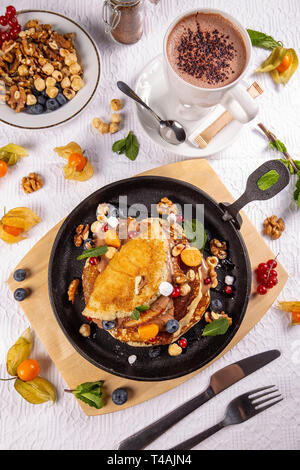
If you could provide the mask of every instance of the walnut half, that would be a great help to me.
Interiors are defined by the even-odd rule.
[[[272,215],[272,216],[265,219],[264,224],[263,234],[270,236],[273,240],[280,238],[282,234],[285,229],[285,224],[282,218],[278,218],[278,220],[276,215]]]
[[[23,177],[22,180],[22,187],[25,193],[29,194],[40,189],[43,185],[43,181],[40,175],[32,172],[27,177]]]

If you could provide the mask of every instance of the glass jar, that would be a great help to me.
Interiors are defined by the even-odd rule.
[[[106,26],[105,31],[110,34],[117,42],[124,44],[134,44],[140,39],[143,33],[144,2],[144,0],[104,0],[103,4],[102,17]]]

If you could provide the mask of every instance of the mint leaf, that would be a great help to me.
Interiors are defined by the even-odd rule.
[[[287,149],[284,143],[283,143],[278,139],[275,141],[270,141],[269,145],[270,145],[271,148],[280,152],[285,153],[287,152]]]
[[[90,406],[98,409],[102,408],[103,404],[103,387],[104,381],[97,381],[95,382],[88,382],[80,384],[75,390],[71,390],[75,397],[86,403]]]
[[[275,41],[273,37],[261,32],[249,29],[247,29],[249,35],[253,46],[271,50],[277,47],[281,47],[283,43]]]
[[[136,159],[139,151],[139,145],[136,137],[133,133],[131,130],[125,138],[117,141],[113,144],[112,149],[115,153],[121,154],[125,153],[126,157],[133,161]]]
[[[229,327],[229,320],[226,318],[222,318],[215,320],[210,323],[206,325],[202,333],[202,336],[213,336],[222,335],[226,333]]]
[[[112,149],[115,153],[121,154],[125,152],[126,146],[126,138],[122,139],[117,141],[113,144]]]
[[[136,136],[130,131],[126,139],[126,147],[125,154],[130,160],[134,161],[137,157],[139,150],[139,145]]]
[[[107,245],[102,245],[104,246],[101,246],[87,250],[85,250],[82,254],[77,257],[77,260],[81,260],[87,258],[93,257],[100,256],[106,253],[108,249]]]
[[[294,170],[293,166],[292,166],[290,161],[285,159],[280,159],[281,162],[286,165],[288,169],[292,175],[295,174],[295,170]]]
[[[258,187],[262,190],[266,190],[273,186],[279,179],[279,175],[277,171],[275,170],[270,170],[270,171],[263,175],[257,182]]]
[[[203,225],[200,221],[196,219],[192,219],[191,221],[187,220],[183,221],[183,226],[184,232],[186,236],[191,243],[191,244],[197,248],[202,251],[203,250],[206,243],[207,238],[207,234],[205,229]]]
[[[140,312],[146,311],[150,309],[150,306],[145,304],[144,305],[138,306],[134,309],[131,315],[131,318],[135,320],[139,320],[140,316]]]

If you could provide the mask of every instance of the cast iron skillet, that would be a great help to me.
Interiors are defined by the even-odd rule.
[[[271,198],[285,187],[289,180],[289,172],[281,162],[275,160],[266,163],[259,168],[249,177],[245,193],[234,204],[219,204],[205,193],[193,185],[174,179],[152,176],[130,178],[110,184],[96,191],[79,204],[64,221],[56,237],[50,257],[48,278],[50,299],[55,316],[65,335],[77,351],[94,365],[113,374],[135,380],[154,381],[173,379],[190,373],[202,367],[220,354],[232,339],[239,328],[245,313],[249,298],[251,286],[251,270],[247,250],[239,230],[242,222],[238,212],[244,205],[251,201]],[[153,358],[153,348],[133,348],[114,339],[111,335],[92,324],[92,335],[88,338],[82,337],[79,332],[80,325],[86,320],[81,314],[84,308],[83,295],[77,295],[73,305],[68,301],[67,292],[70,282],[76,277],[81,278],[84,262],[75,259],[83,250],[75,247],[73,241],[75,229],[81,223],[91,224],[95,219],[95,212],[98,204],[104,201],[116,206],[120,195],[127,195],[129,206],[136,203],[144,203],[150,212],[151,204],[155,204],[164,196],[181,205],[188,204],[204,204],[205,227],[210,238],[215,238],[226,241],[229,247],[229,258],[234,265],[223,263],[218,272],[220,282],[218,288],[211,291],[212,298],[218,298],[223,302],[224,310],[233,318],[233,323],[225,335],[212,337],[201,337],[205,323],[204,318],[185,335],[189,345],[180,356],[174,357],[169,356],[167,346],[159,347],[159,355]],[[256,183],[261,176],[271,169],[276,170],[281,177],[273,187],[265,191],[260,190]],[[223,281],[226,274],[234,275],[236,279],[233,296],[226,296],[223,292]],[[130,355],[137,355],[136,361],[131,366],[127,360]],[[204,253],[208,256],[209,242]]]

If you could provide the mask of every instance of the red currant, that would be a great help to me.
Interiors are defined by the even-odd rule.
[[[92,265],[97,265],[98,263],[98,257],[90,257],[89,259],[89,263]]]
[[[185,338],[181,338],[178,342],[178,344],[182,349],[183,347],[183,349],[187,347],[188,343],[188,342]]]
[[[211,279],[212,278],[208,277],[204,279],[204,284],[207,285],[211,283]]]
[[[277,279],[278,274],[276,270],[275,269],[271,269],[269,274],[271,278],[272,277],[276,277]]]
[[[183,222],[184,220],[184,219],[183,215],[180,214],[176,216],[176,222],[179,224]]]
[[[109,229],[108,224],[107,224],[103,226],[102,226],[101,230],[104,232],[108,231],[108,227]]]
[[[133,239],[131,238],[136,238],[138,235],[139,234],[135,231],[129,231],[128,234],[128,238]]]
[[[11,28],[11,32],[15,35],[15,34],[18,35],[21,31],[21,27],[18,23],[16,24]]]
[[[8,19],[5,15],[1,15],[3,16],[0,16],[0,25],[2,26],[6,26],[8,23]]]
[[[262,283],[266,282],[268,278],[268,274],[266,273],[259,273],[257,277],[258,282]]]
[[[267,288],[263,285],[259,285],[257,288],[257,293],[261,295],[265,295],[267,292]]]
[[[231,286],[227,285],[224,289],[225,293],[229,295],[232,294],[233,290]]]
[[[276,277],[272,277],[270,278],[274,284],[275,285],[279,284],[278,283],[278,278]]]
[[[4,42],[9,40],[10,39],[10,35],[8,31],[4,31],[6,32],[2,32],[1,37],[2,41]]]
[[[174,287],[172,294],[171,292],[171,297],[175,298],[180,296],[181,295],[181,291],[180,287]]]
[[[156,342],[157,338],[156,337],[148,339],[148,341],[152,343]]]
[[[267,283],[267,285],[266,283],[267,288],[271,289],[272,288],[275,286],[275,283],[273,279],[271,278],[270,278]]]
[[[17,25],[18,23],[18,21],[16,17],[12,17],[14,18],[9,19],[7,23],[9,26],[13,27]]]
[[[87,318],[86,316],[87,321],[92,321],[92,318],[87,316]]]
[[[272,260],[271,259],[267,261],[267,265],[273,269],[275,269],[277,266],[277,262],[274,258],[274,260]]]
[[[9,31],[10,40],[11,39],[16,39],[18,37],[19,33],[15,30],[13,29],[15,28],[11,28]]]
[[[262,263],[258,265],[258,271],[261,272],[267,272],[269,268],[268,264],[264,263]]]
[[[15,7],[10,5],[6,7],[6,16],[11,19],[11,18],[15,17],[16,13],[16,11]]]

